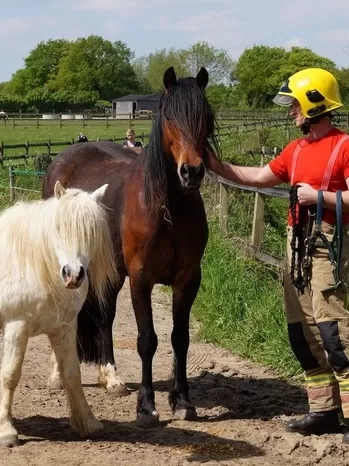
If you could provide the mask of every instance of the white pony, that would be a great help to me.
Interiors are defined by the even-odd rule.
[[[103,426],[94,416],[86,400],[82,387],[80,369],[76,346],[77,317],[87,296],[89,285],[94,290],[102,304],[108,287],[116,278],[115,264],[106,213],[101,203],[108,184],[90,193],[77,189],[65,189],[58,180],[55,185],[54,196],[48,200],[16,204],[3,211],[0,217],[0,322],[3,331],[4,347],[1,371],[0,428],[0,445],[12,446],[18,444],[18,434],[13,424],[11,408],[14,392],[21,376],[22,365],[29,337],[44,333],[48,335],[63,382],[67,392],[72,427],[85,437],[103,430]]]

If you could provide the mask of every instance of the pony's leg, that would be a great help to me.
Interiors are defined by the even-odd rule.
[[[78,330],[77,334],[78,344],[78,351],[80,360],[89,363],[94,363],[99,364],[99,384],[115,396],[124,396],[130,394],[124,382],[117,374],[117,370],[114,357],[113,338],[113,324],[116,312],[116,303],[117,295],[124,282],[125,278],[123,277],[113,289],[109,291],[103,309],[101,309],[98,302],[94,296],[90,294],[87,301],[84,305],[78,316]]]
[[[187,356],[189,345],[189,321],[191,308],[197,294],[201,280],[201,269],[199,268],[194,273],[189,280],[184,281],[180,275],[176,278],[172,286],[173,292],[173,329],[171,337],[174,354],[173,388],[169,396],[169,402],[173,412],[173,417],[176,419],[195,420],[197,416],[195,408],[190,400],[187,379]]]
[[[56,357],[56,355],[54,351],[52,351],[51,360],[51,367],[52,367],[50,375],[47,384],[47,388],[54,391],[63,389],[63,383],[58,363]]]
[[[3,357],[1,371],[1,390],[2,392],[0,404],[0,445],[9,446],[13,446],[19,443],[17,430],[14,428],[12,417],[12,404],[14,393],[20,379],[21,375],[23,361],[28,341],[28,335],[26,323],[22,321],[13,321],[6,324],[4,328],[4,344]]]
[[[151,300],[151,295],[152,287],[148,284],[143,282],[140,276],[130,277],[130,284],[132,301],[138,329],[137,347],[142,363],[142,378],[138,394],[137,407],[137,425],[144,427],[149,427],[158,425],[159,421],[159,415],[155,407],[155,398],[152,380],[152,365],[153,357],[156,351],[158,342],[153,323]]]
[[[73,322],[68,325],[63,326],[54,332],[48,335],[52,347],[55,354],[59,372],[62,377],[64,386],[67,392],[68,402],[70,410],[70,419],[73,429],[77,431],[83,436],[88,436],[103,431],[103,426],[94,416],[91,409],[88,404],[81,384],[81,377],[80,366],[76,348],[76,327],[77,323],[75,319]]]

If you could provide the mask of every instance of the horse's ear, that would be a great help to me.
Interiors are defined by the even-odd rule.
[[[104,185],[94,191],[91,195],[97,202],[100,202],[104,195],[106,190],[109,185],[110,184],[104,184]]]
[[[54,186],[54,194],[56,198],[60,198],[61,197],[66,193],[66,190],[59,180],[57,180]]]
[[[167,90],[170,88],[175,86],[177,82],[176,74],[173,66],[171,66],[165,71],[163,81],[164,85]]]
[[[201,67],[200,71],[199,72],[196,77],[196,81],[199,88],[204,89],[205,89],[208,83],[208,73],[206,69],[207,68]]]

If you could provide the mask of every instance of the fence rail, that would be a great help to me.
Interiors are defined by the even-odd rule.
[[[249,192],[255,193],[253,220],[250,241],[247,246],[250,252],[259,260],[266,263],[280,268],[283,267],[283,259],[274,256],[265,251],[261,250],[261,246],[264,227],[265,199],[267,196],[288,199],[289,197],[289,188],[284,187],[260,188],[249,186],[239,184],[226,179],[209,171],[208,177],[210,181],[219,183],[219,222],[221,230],[226,234],[228,230],[227,226],[228,214],[228,192],[227,187]]]
[[[61,151],[53,150],[58,147],[62,148],[77,143],[73,137],[71,140],[60,141],[34,142],[27,141],[24,143],[6,144],[2,141],[0,145],[0,166],[3,168],[10,166],[14,166],[27,165],[28,161],[38,155],[37,153],[32,153],[31,149],[35,149],[42,148],[44,153],[54,157]],[[117,138],[115,137],[107,139],[101,138],[93,139],[89,139],[89,141],[100,141],[123,142],[126,138]],[[149,134],[140,133],[139,138],[144,143],[149,138]],[[21,149],[21,151],[7,155],[9,151],[13,151],[17,149]]]

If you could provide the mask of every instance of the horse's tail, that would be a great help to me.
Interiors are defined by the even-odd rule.
[[[101,364],[114,361],[113,350],[113,343],[112,330],[116,309],[116,294],[111,292],[107,302],[102,310],[97,299],[89,296],[78,315],[77,340],[77,350],[79,358],[81,362]]]

